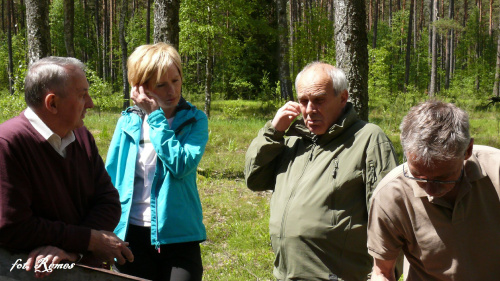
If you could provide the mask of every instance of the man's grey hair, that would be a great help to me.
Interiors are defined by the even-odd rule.
[[[318,67],[322,69],[330,76],[334,90],[335,97],[345,90],[347,90],[348,84],[346,76],[343,70],[339,68],[333,67],[332,65],[322,62],[316,61],[308,64],[299,72],[296,78],[295,83],[295,87],[297,90],[297,84],[300,79],[301,75],[306,72],[312,68]]]
[[[400,136],[403,149],[406,156],[411,155],[413,160],[428,166],[433,166],[435,161],[447,161],[457,159],[464,156],[470,142],[469,123],[469,118],[467,113],[453,104],[434,100],[429,100],[411,108],[408,114],[404,117],[400,127],[401,134]]]
[[[33,63],[28,70],[25,79],[25,100],[28,106],[35,108],[40,107],[43,103],[45,95],[48,91],[53,91],[59,95],[64,95],[64,89],[71,76],[71,70],[78,68],[85,72],[86,67],[80,60],[70,57],[58,57],[52,56],[43,58]]]

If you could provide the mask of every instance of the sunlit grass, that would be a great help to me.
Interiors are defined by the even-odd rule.
[[[216,101],[212,103],[211,117],[209,121],[209,140],[198,170],[198,185],[204,213],[204,222],[207,229],[207,239],[202,245],[202,252],[204,267],[204,280],[274,280],[272,273],[274,256],[271,249],[268,229],[270,192],[252,192],[246,188],[243,178],[244,158],[249,144],[268,120],[272,119],[279,104],[254,101]],[[392,97],[370,97],[370,121],[380,126],[393,142],[400,161],[402,160],[402,152],[399,137],[399,124],[410,107],[427,98],[424,94],[417,93],[410,93]],[[458,105],[470,112],[471,134],[475,139],[474,143],[500,147],[500,105],[483,108],[481,102],[473,99],[463,99]],[[106,158],[107,150],[120,114],[119,110],[112,112],[97,111],[93,109],[88,112],[84,121],[86,126],[93,134],[102,157]],[[5,108],[0,117],[0,122],[18,114],[25,106],[20,98],[0,97],[0,104]],[[203,102],[195,102],[199,109],[203,109]]]

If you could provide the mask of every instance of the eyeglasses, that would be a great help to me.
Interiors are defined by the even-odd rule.
[[[455,184],[461,181],[464,173],[464,170],[462,166],[460,177],[457,180],[451,181],[430,180],[426,179],[417,178],[410,176],[407,175],[404,166],[406,165],[402,165],[403,167],[403,175],[407,178],[418,182],[432,184],[439,184],[443,185],[450,184]]]

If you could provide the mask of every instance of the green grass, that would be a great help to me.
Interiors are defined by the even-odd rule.
[[[267,120],[272,119],[277,108],[277,104],[238,100],[236,101],[216,101],[212,103],[211,117],[209,121],[209,141],[198,170],[198,184],[204,212],[204,222],[207,229],[207,239],[202,245],[202,254],[204,266],[204,280],[273,280],[272,271],[274,256],[271,249],[268,231],[269,207],[270,192],[251,192],[246,188],[243,178],[244,158],[248,146]],[[424,95],[416,93],[409,93],[394,97],[370,97],[370,121],[380,126],[392,140],[401,162],[402,154],[399,138],[399,124],[410,107],[425,99]],[[500,105],[490,107],[486,109],[482,108],[479,100],[465,97],[457,104],[470,112],[471,134],[475,139],[474,143],[500,147]],[[90,109],[84,123],[94,135],[100,152],[104,160],[120,111],[100,112]],[[4,108],[0,115],[0,123],[17,114],[25,107],[19,98],[4,97],[0,93],[0,105]],[[195,102],[199,109],[203,109],[202,102]]]

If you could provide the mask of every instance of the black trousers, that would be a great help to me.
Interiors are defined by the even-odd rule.
[[[133,263],[127,262],[123,265],[116,264],[113,269],[118,272],[156,281],[165,281],[169,280],[176,281],[201,281],[203,270],[200,247],[199,242],[191,242],[161,245],[160,252],[151,245],[151,228],[129,225],[128,233],[124,241],[129,242],[129,247],[134,255],[134,259]]]

